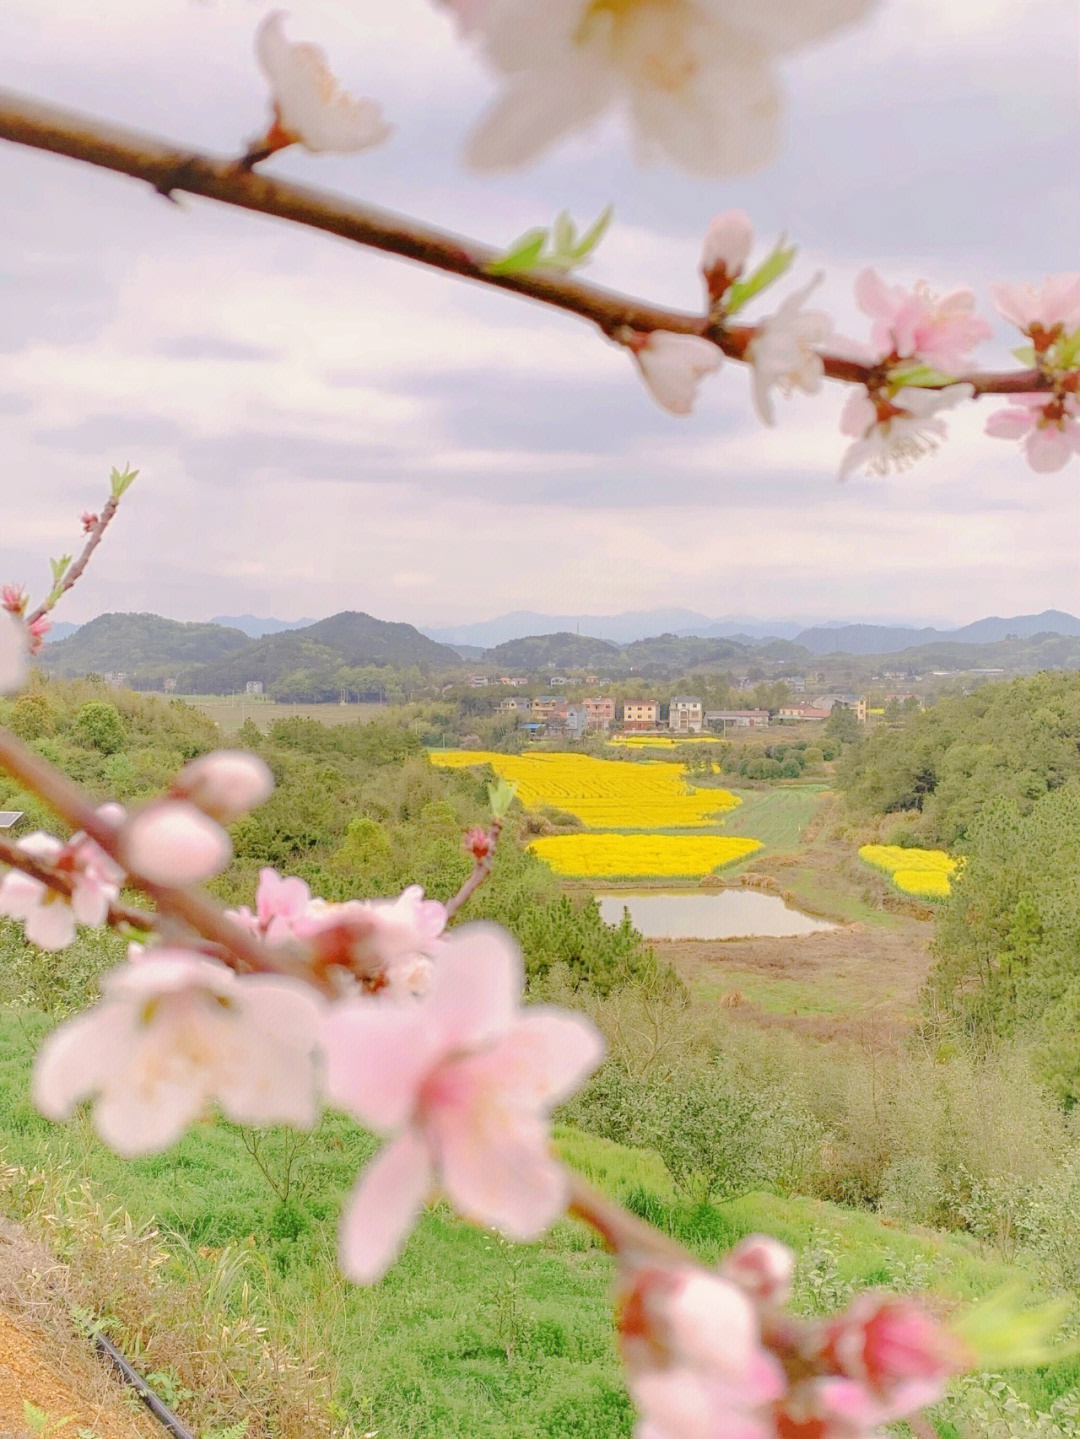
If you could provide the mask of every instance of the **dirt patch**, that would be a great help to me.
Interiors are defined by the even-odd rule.
[[[653,947],[691,987],[715,993],[722,1004],[725,993],[739,993],[740,1002],[729,1006],[732,1017],[770,1027],[783,1027],[823,1039],[857,1039],[874,1044],[891,1043],[909,1028],[932,960],[929,951],[932,926],[908,917],[901,917],[886,929],[856,923],[791,939],[770,937],[724,940],[653,941]],[[762,985],[773,987],[781,1002],[777,1008],[762,1003]]]
[[[82,1429],[98,1439],[160,1439],[163,1432],[73,1325],[65,1302],[66,1272],[43,1247],[30,1239],[20,1227],[0,1218],[0,1439],[20,1439],[33,1433],[25,1421],[24,1401],[47,1414],[57,1439],[76,1439]]]

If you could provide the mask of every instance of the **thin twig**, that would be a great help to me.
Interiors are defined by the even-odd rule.
[[[473,870],[461,886],[456,894],[449,899],[445,906],[447,919],[452,919],[466,902],[488,877],[492,868],[495,851],[502,828],[502,820],[495,817],[488,831],[489,845],[486,853],[476,860]]]
[[[567,1212],[589,1224],[601,1235],[611,1249],[625,1259],[639,1259],[651,1258],[661,1262],[684,1265],[697,1263],[682,1246],[605,1195],[574,1171],[568,1171],[568,1194]]]
[[[717,324],[705,314],[676,311],[548,271],[519,274],[490,274],[487,268],[500,252],[490,246],[310,187],[252,172],[241,160],[217,158],[175,146],[153,137],[0,89],[0,139],[72,158],[147,182],[164,197],[182,191],[314,228],[353,242],[492,287],[507,290],[589,320],[617,340],[629,332],[665,331],[706,337],[731,358],[743,361],[755,327]],[[1049,389],[1053,383],[1036,369],[1007,372],[975,372],[954,377],[953,382],[970,383],[976,394],[1029,392]],[[835,355],[822,355],[825,375],[838,381],[873,385],[882,379],[880,366],[863,364]]]
[[[31,613],[25,618],[28,626],[43,616],[53,608],[62,595],[72,588],[82,574],[93,552],[99,543],[108,525],[117,512],[120,496],[110,496],[97,522],[91,529],[83,550],[76,561],[66,571],[61,584]]]

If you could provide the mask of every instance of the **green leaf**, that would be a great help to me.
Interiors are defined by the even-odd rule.
[[[553,251],[556,255],[571,254],[576,236],[575,226],[566,211],[561,211],[557,217],[551,231],[551,242]]]
[[[613,205],[609,204],[589,229],[584,233],[576,248],[571,251],[573,258],[578,261],[584,260],[589,254],[597,246],[609,227],[614,212]]]
[[[528,272],[536,264],[547,239],[548,231],[541,229],[530,231],[515,241],[507,252],[489,263],[485,268],[488,274],[503,275]]]
[[[951,376],[924,364],[918,363],[907,364],[901,363],[888,371],[888,379],[891,387],[895,390],[908,386],[915,386],[925,388],[935,388],[947,385],[951,382]]]
[[[50,559],[50,565],[52,572],[54,585],[57,585],[62,579],[71,563],[72,556],[68,555],[63,555],[55,559]]]
[[[1036,363],[1036,353],[1033,345],[1029,344],[1016,347],[1011,352],[1014,357],[1023,364],[1033,367]]]
[[[1080,1339],[1065,1345],[1055,1345],[1049,1342],[1069,1316],[1071,1305],[1070,1299],[1058,1299],[1033,1307],[1023,1307],[1027,1292],[1022,1285],[1012,1285],[1001,1290],[967,1312],[951,1326],[953,1332],[975,1353],[978,1368],[992,1370],[1017,1367],[1036,1367],[1080,1352]]]
[[[488,785],[488,796],[492,815],[497,819],[504,819],[516,794],[516,783],[501,778],[494,783]]]
[[[111,497],[117,499],[121,497],[134,481],[139,472],[126,466],[122,472],[114,467],[111,472],[110,481]]]
[[[733,315],[751,298],[783,275],[790,267],[797,252],[797,246],[785,246],[781,238],[770,254],[746,279],[735,283],[729,288],[724,298],[724,307],[726,315]]]

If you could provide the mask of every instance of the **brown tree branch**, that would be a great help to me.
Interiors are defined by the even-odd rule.
[[[309,187],[251,172],[240,159],[222,159],[178,147],[143,134],[0,89],[0,138],[102,167],[145,182],[170,199],[177,190],[305,225],[353,242],[489,286],[506,290],[591,321],[612,339],[624,331],[665,331],[706,337],[732,358],[744,360],[754,326],[718,324],[705,315],[672,310],[551,272],[493,275],[485,268],[501,253],[486,245]],[[1011,372],[974,372],[953,378],[972,385],[975,393],[1014,393],[1049,389],[1051,383],[1036,369]],[[880,368],[824,353],[824,373],[832,379],[859,384],[874,383],[881,378]]]
[[[71,589],[81,576],[88,562],[119,506],[120,496],[110,496],[97,522],[90,531],[83,549],[76,561],[68,569],[64,575],[61,583],[33,612],[26,616],[26,622],[28,626],[49,612],[55,605],[64,593]]]
[[[220,949],[230,966],[251,971],[287,975],[333,992],[332,979],[314,975],[309,966],[309,953],[298,945],[268,945],[230,918],[210,896],[198,887],[176,888],[155,884],[137,875],[130,875],[131,883],[153,900],[161,914],[173,916]],[[127,868],[116,829],[101,818],[93,804],[74,782],[16,738],[11,732],[0,727],[0,765],[41,798],[75,830],[82,830],[122,867]]]

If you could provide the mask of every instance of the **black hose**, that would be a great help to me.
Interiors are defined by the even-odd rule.
[[[138,1394],[148,1409],[176,1439],[198,1439],[191,1430],[166,1406],[109,1340],[101,1332],[94,1331],[93,1338],[96,1346],[109,1358],[125,1380]]]

